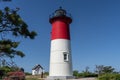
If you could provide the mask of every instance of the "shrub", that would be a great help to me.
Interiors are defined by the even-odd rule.
[[[97,78],[100,80],[120,80],[120,74],[113,74],[107,73],[109,74],[103,74]]]

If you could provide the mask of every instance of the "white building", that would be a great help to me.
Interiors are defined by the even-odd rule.
[[[42,66],[38,64],[36,65],[32,68],[32,75],[38,75],[43,74],[44,70]]]

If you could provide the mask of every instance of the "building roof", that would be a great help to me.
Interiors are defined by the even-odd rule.
[[[35,65],[32,69],[33,70],[35,70],[39,68],[43,69],[43,67],[39,64]]]

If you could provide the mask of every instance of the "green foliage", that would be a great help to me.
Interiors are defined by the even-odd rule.
[[[115,69],[111,66],[98,65],[96,65],[96,71],[95,72],[99,75],[109,73],[114,73],[115,71],[114,72]]]
[[[77,79],[79,76],[79,72],[76,70],[73,71],[73,77],[74,75]]]
[[[13,71],[11,70],[13,69],[8,66],[2,66],[4,67],[0,67],[0,73],[3,73],[1,74],[0,75],[1,80],[3,76],[7,75],[8,72]]]
[[[19,67],[15,66],[2,66],[4,67],[0,67],[0,70],[2,70],[6,73],[5,74],[12,71],[16,71],[20,70]]]
[[[18,42],[14,40],[15,41],[11,40],[14,38],[5,38],[6,35],[11,35],[17,37],[21,36],[25,38],[29,38],[28,37],[31,39],[34,39],[37,34],[35,31],[31,31],[28,29],[28,25],[24,22],[18,13],[19,9],[20,8],[12,9],[8,8],[10,7],[6,7],[2,10],[0,10],[0,32],[1,36],[0,45],[0,58],[6,57],[10,58],[14,58],[16,56],[24,57],[26,55],[21,51],[15,49],[19,46],[20,42]]]
[[[89,67],[86,67],[84,71],[83,69],[83,71],[79,73],[79,71],[75,70],[74,72],[73,70],[73,74],[76,78],[80,78],[81,76],[81,78],[85,77],[83,78],[88,77],[98,77],[98,80],[120,80],[120,76],[119,72],[117,72],[114,70],[116,69],[111,66],[97,65],[96,68],[95,72],[91,72],[89,71]]]
[[[32,78],[28,78],[25,80],[41,80],[43,79]]]
[[[24,22],[18,13],[19,9],[20,8],[12,9],[8,8],[10,7],[6,7],[2,10],[0,10],[0,32],[1,36],[0,45],[0,62],[1,60],[0,66],[3,66],[1,67],[0,68],[0,70],[4,71],[4,75],[8,72],[12,71],[16,71],[20,69],[16,66],[15,66],[13,61],[11,60],[16,56],[24,57],[26,55],[21,51],[17,50],[18,45],[19,47],[20,42],[13,40],[15,38],[6,37],[4,36],[11,35],[17,37],[21,36],[25,38],[27,38],[34,39],[37,34],[35,31],[31,31],[28,29],[28,25]],[[6,58],[8,58],[12,61],[8,62],[7,62]]]
[[[32,73],[26,72],[25,71],[25,75],[32,75]]]
[[[94,73],[90,72],[88,73],[84,72],[80,72],[82,73],[79,73],[79,77],[98,77],[98,75]]]
[[[4,66],[0,67],[0,78],[2,78],[4,76],[8,76],[8,72],[10,72],[21,71],[21,69],[19,67],[15,66]],[[1,75],[1,73],[2,73],[2,74]]]
[[[47,76],[49,75],[49,72],[44,72],[44,75]]]
[[[8,72],[13,71],[11,70],[13,69],[8,66],[3,66],[5,67],[0,67],[0,70],[2,70],[6,73],[5,74]]]
[[[93,73],[91,72],[87,69],[81,73],[79,75],[83,77],[98,77],[98,80],[120,80],[120,76],[119,72],[117,72],[114,70],[116,69],[111,66],[97,65],[96,66],[96,71]]]
[[[0,54],[1,52],[0,56],[6,56],[12,58],[16,55],[22,57],[24,57],[25,56],[23,52],[16,50],[14,49],[18,47],[19,43],[20,42],[13,42],[10,40],[1,40],[0,43]]]
[[[97,77],[98,75],[89,71],[85,72],[87,71],[80,72],[80,73],[76,70],[74,71],[73,72],[73,76],[77,77],[75,78],[79,78],[82,77],[80,78],[87,77]]]
[[[20,8],[16,8],[16,10],[13,10],[8,7],[7,6],[4,10],[0,10],[0,32],[10,32],[14,35],[12,36],[24,36],[25,38],[29,37],[30,39],[34,39],[37,34],[35,31],[30,31],[28,30],[28,26],[17,13],[19,9]]]
[[[101,80],[120,80],[120,74],[112,74],[108,73],[106,74],[102,74],[101,77],[100,75],[98,79]]]

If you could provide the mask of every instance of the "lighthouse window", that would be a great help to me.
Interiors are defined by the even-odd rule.
[[[63,55],[64,55],[64,61],[69,61],[69,56],[65,51]]]

